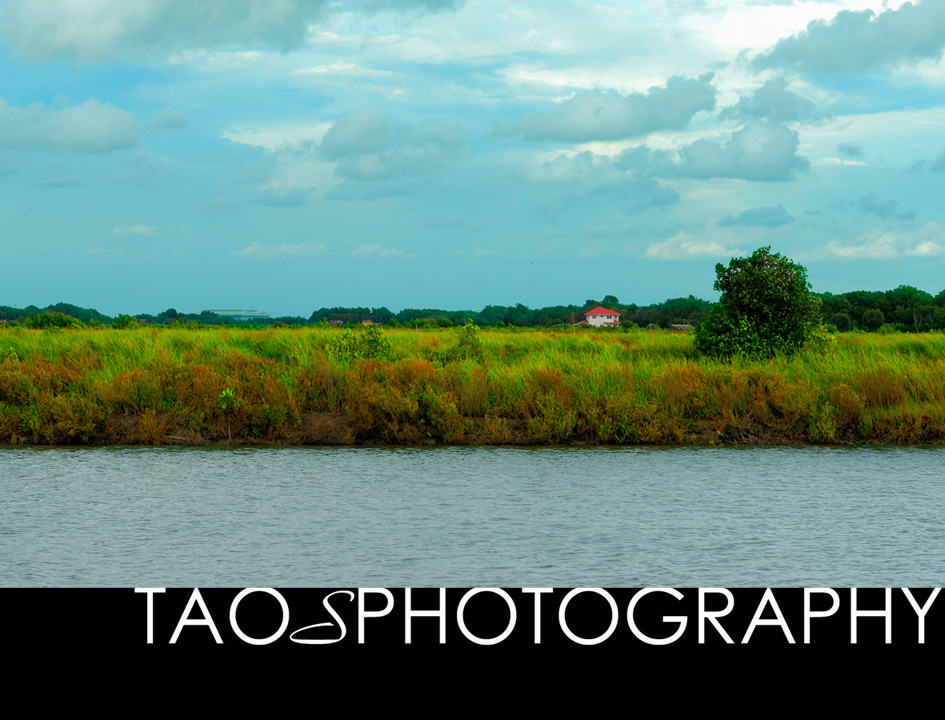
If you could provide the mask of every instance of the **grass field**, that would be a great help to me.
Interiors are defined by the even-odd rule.
[[[713,444],[852,443],[945,444],[945,334],[840,334],[821,351],[765,361],[723,362],[696,357],[692,335],[660,331],[432,330],[343,331],[330,328],[272,329],[195,329],[154,327],[122,329],[0,330],[0,444],[567,444]]]

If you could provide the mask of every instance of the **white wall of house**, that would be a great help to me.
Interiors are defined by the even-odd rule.
[[[602,326],[614,323],[619,320],[619,315],[587,315],[586,317],[588,325],[595,326]]]

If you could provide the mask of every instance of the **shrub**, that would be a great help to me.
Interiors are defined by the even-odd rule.
[[[38,329],[55,328],[84,327],[81,321],[75,318],[60,312],[44,312],[33,316],[27,319],[24,323],[26,327]]]
[[[330,342],[327,347],[327,352],[340,360],[347,361],[362,359],[382,359],[391,360],[394,356],[393,348],[389,340],[381,329],[377,325],[363,326],[360,331],[355,332],[344,330],[341,335]]]
[[[778,353],[791,354],[803,348],[818,325],[816,321],[819,301],[811,296],[805,268],[778,254],[770,254],[770,247],[761,247],[748,258],[733,258],[727,267],[717,263],[715,289],[721,293],[720,301],[710,309],[696,334],[696,347],[703,354],[724,357],[734,356],[765,357]]]
[[[467,322],[460,330],[460,337],[457,349],[457,353],[460,357],[467,358],[481,359],[483,354],[483,349],[481,340],[478,335],[479,329],[473,322]]]

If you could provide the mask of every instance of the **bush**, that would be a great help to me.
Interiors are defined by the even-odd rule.
[[[38,329],[51,328],[55,328],[84,327],[83,323],[75,318],[60,312],[47,312],[40,313],[29,318],[24,323],[26,327]]]
[[[752,357],[768,357],[778,353],[791,354],[803,348],[819,325],[817,321],[819,301],[811,296],[805,268],[778,254],[770,254],[770,247],[761,247],[748,258],[733,258],[727,268],[721,264],[716,265],[717,279],[713,287],[721,293],[720,302],[711,307],[696,334],[696,347],[703,354],[721,357],[743,356]]]
[[[355,333],[350,330],[344,330],[341,335],[330,342],[327,347],[328,353],[341,360],[347,361],[361,359],[393,359],[393,348],[389,340],[380,328],[374,324],[370,326],[362,326],[361,330]]]
[[[468,321],[460,330],[460,337],[457,349],[457,353],[460,357],[467,358],[482,359],[483,353],[483,349],[481,340],[478,335],[479,329],[474,323]]]

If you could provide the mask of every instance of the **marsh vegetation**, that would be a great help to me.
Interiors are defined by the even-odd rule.
[[[104,328],[8,329],[0,332],[0,442],[7,444],[542,444],[746,444],[879,442],[937,444],[945,443],[945,334],[841,334],[819,349],[761,360],[718,360],[697,355],[692,334],[661,331],[581,331],[449,329],[348,331],[325,328],[247,330],[134,327],[118,331]]]

